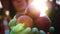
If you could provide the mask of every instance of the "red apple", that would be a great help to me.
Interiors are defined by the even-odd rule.
[[[21,23],[24,24],[25,27],[33,27],[33,22],[32,18],[28,17],[30,16],[23,15],[19,17],[18,17],[16,25],[17,24]]]
[[[34,18],[36,18],[40,16],[40,11],[35,8],[34,6],[30,5],[27,10],[27,13],[26,14],[31,17]]]
[[[48,30],[51,25],[51,20],[46,16],[38,18],[37,18],[35,22],[36,22],[36,25],[40,31],[41,29],[47,31],[48,31]]]

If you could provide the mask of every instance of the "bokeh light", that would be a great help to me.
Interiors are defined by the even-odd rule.
[[[9,16],[9,12],[8,10],[4,13],[8,16]]]
[[[56,4],[60,5],[60,0],[56,0]]]
[[[2,8],[2,5],[0,0],[0,8]]]
[[[49,0],[51,2],[54,0]]]

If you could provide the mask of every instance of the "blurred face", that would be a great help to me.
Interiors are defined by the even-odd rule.
[[[14,7],[16,10],[16,11],[20,12],[24,10],[25,10],[25,9],[27,5],[27,4],[26,0],[12,0],[12,3]]]

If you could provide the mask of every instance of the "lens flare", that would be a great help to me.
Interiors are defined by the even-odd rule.
[[[39,10],[41,14],[39,15],[41,16],[45,16],[47,14],[45,13],[47,9],[48,11],[48,8],[46,4],[47,0],[33,0],[32,5],[38,10]]]

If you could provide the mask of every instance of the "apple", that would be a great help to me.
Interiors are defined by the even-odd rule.
[[[15,22],[16,24],[16,19],[14,18],[9,22],[9,26],[12,30],[12,27],[16,25]]]
[[[38,28],[37,27],[33,27],[32,30],[32,34],[39,34]]]
[[[35,20],[35,24],[39,30],[43,30],[48,31],[50,26],[51,26],[51,20],[46,16],[42,16],[44,17],[40,17]]]
[[[33,18],[36,18],[40,16],[40,11],[35,8],[34,6],[30,5],[27,9],[26,15],[27,15]]]
[[[11,30],[15,32],[20,32],[24,30],[25,29],[23,25],[22,24],[18,24],[11,29]]]
[[[31,32],[31,28],[29,27],[26,28],[26,29],[19,33],[22,34],[27,34]]]
[[[41,34],[45,34],[47,33],[43,30],[40,30],[39,33]]]
[[[18,17],[16,24],[22,23],[23,25],[24,23],[24,27],[33,27],[33,22],[32,18],[26,15],[21,15],[23,16]]]
[[[55,27],[51,26],[49,29],[49,32],[52,33],[55,31]]]
[[[10,34],[18,34],[16,32],[12,31],[11,30]]]

